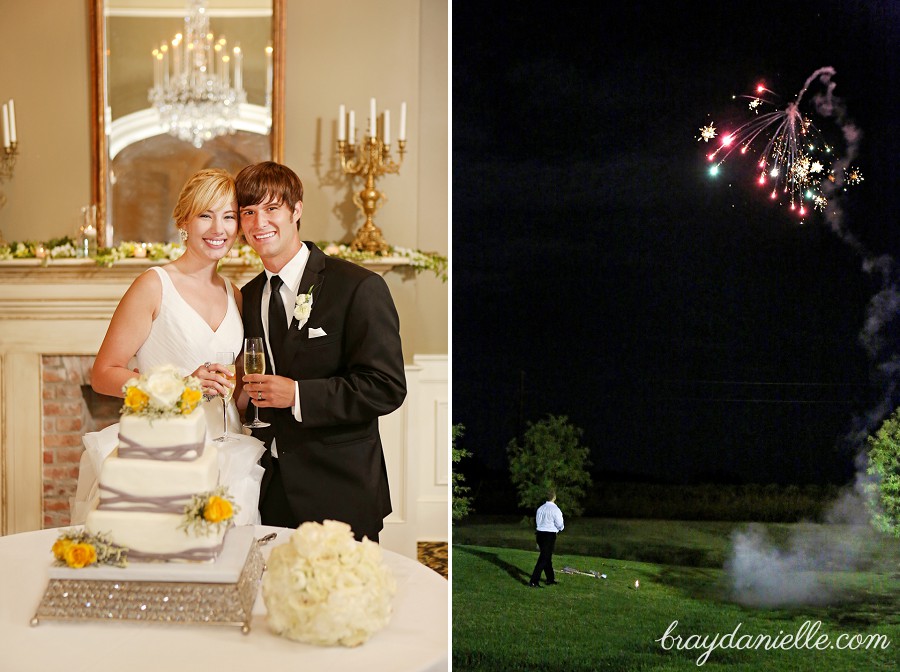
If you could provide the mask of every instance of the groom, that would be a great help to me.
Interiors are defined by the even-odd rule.
[[[271,426],[253,431],[269,448],[260,461],[265,470],[259,498],[262,524],[295,528],[305,521],[341,520],[351,525],[357,541],[365,537],[376,541],[391,507],[385,462],[378,427],[378,418],[398,408],[407,395],[398,317],[387,285],[380,276],[350,262],[329,257],[310,242],[302,242],[299,233],[303,193],[302,182],[292,170],[272,161],[244,167],[236,179],[241,228],[248,243],[259,255],[266,270],[242,287],[244,337],[262,336],[266,344],[266,374],[244,375],[245,389],[262,419]]]

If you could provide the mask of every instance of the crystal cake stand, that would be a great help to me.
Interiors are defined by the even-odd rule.
[[[34,627],[42,621],[132,621],[195,625],[223,625],[239,627],[244,634],[249,633],[253,607],[265,565],[259,546],[267,540],[258,541],[253,536],[253,526],[229,529],[222,552],[213,564],[169,563],[131,563],[128,568],[104,567],[90,567],[82,569],[51,568],[48,586],[31,622]]]

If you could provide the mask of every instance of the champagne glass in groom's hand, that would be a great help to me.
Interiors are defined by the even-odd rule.
[[[259,337],[249,337],[245,338],[243,360],[245,374],[265,374],[265,355],[264,351],[263,338]],[[243,426],[249,428],[260,428],[270,426],[270,423],[260,421],[258,417],[258,410],[252,403],[252,395],[250,399],[251,405],[255,409],[254,418],[251,422],[245,422]]]

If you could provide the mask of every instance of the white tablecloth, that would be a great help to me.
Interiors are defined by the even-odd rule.
[[[47,570],[52,561],[51,547],[59,531],[53,529],[0,537],[0,669],[4,672],[46,672],[54,669],[69,672],[96,672],[105,668],[134,672],[230,670],[277,670],[388,672],[435,672],[448,670],[448,581],[432,570],[402,555],[383,550],[385,562],[395,575],[398,587],[390,624],[358,648],[318,647],[298,643],[273,634],[267,627],[265,605],[261,595],[257,596],[250,633],[243,635],[238,628],[225,626],[186,626],[157,623],[43,621],[37,626],[29,625],[47,585]],[[280,536],[263,548],[264,558],[278,543],[285,543],[292,530],[257,526],[257,537],[275,531]]]

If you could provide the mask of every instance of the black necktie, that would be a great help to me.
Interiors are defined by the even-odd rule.
[[[269,342],[272,352],[273,366],[277,368],[280,362],[282,345],[287,332],[286,315],[284,305],[280,291],[283,281],[278,275],[272,275],[271,280],[271,292],[268,311]]]

